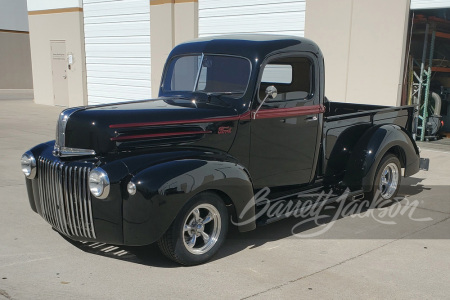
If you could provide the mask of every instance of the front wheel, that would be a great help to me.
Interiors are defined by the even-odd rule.
[[[372,192],[365,195],[371,200],[375,200],[375,198],[381,198],[385,200],[389,200],[394,198],[397,194],[400,187],[401,179],[401,165],[398,157],[392,154],[388,154],[383,157],[377,169],[374,180],[374,184]]]
[[[158,242],[158,245],[163,254],[175,262],[185,265],[195,265],[203,263],[209,260],[218,250],[224,241],[228,228],[228,212],[226,207],[222,200],[217,194],[209,192],[205,192],[196,196],[182,209],[177,217],[170,227]]]

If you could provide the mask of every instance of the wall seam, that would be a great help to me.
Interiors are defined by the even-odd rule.
[[[345,84],[345,97],[344,102],[348,102],[348,98],[347,100],[348,94],[348,86],[349,74],[350,68],[349,70],[350,63],[351,45],[352,37],[353,17],[353,4],[354,0],[351,0],[350,13],[350,17],[349,36],[348,44],[347,59],[347,64]]]
[[[397,100],[396,104],[397,106],[401,105],[402,98],[403,92],[403,87],[405,83],[406,85],[405,78],[405,74],[407,73],[406,68],[408,59],[407,55],[410,50],[409,48],[407,51],[408,45],[408,35],[410,11],[411,1],[407,0],[406,3],[407,4],[406,8],[403,33],[404,39],[402,47],[402,59],[400,60],[400,64],[399,68],[400,70],[400,74],[399,81],[397,89]],[[411,27],[412,25],[412,20],[411,22]]]
[[[172,40],[171,45],[172,49],[174,47],[176,38],[175,37],[176,32],[175,27],[176,26],[175,21],[175,8],[176,10],[175,0],[172,0],[171,3],[172,8],[171,9],[171,26],[172,30],[171,35]]]

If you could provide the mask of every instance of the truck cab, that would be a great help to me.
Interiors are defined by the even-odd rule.
[[[295,39],[256,36],[226,37],[206,39],[180,45],[173,50],[169,57],[160,89],[159,97],[169,97],[178,96],[196,98],[207,97],[206,101],[211,104],[231,106],[240,117],[240,121],[230,125],[230,130],[235,134],[239,131],[237,138],[228,150],[229,154],[238,158],[250,172],[254,188],[289,186],[313,182],[318,158],[320,143],[324,109],[323,102],[324,95],[323,82],[323,58],[319,49],[312,41]],[[265,91],[268,86],[276,86],[277,96],[265,101],[257,114],[254,113],[266,96]],[[186,88],[177,86],[177,75],[190,80]],[[192,59],[191,77],[176,68],[187,70],[185,64]],[[202,65],[197,67],[197,62],[203,58]],[[197,72],[199,82],[195,82]],[[226,53],[220,54],[225,49]]]

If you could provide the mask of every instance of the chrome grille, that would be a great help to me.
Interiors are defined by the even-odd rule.
[[[88,179],[91,168],[79,166],[67,166],[58,161],[53,161],[40,157],[37,164],[40,205],[41,205],[42,217],[56,229],[67,236],[74,236],[90,238],[96,238],[93,222],[91,199],[91,195],[88,186]]]

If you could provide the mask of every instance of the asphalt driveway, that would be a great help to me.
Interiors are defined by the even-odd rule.
[[[182,268],[163,257],[154,245],[143,247],[124,247],[94,243],[71,242],[56,232],[38,215],[30,209],[19,161],[22,153],[34,145],[54,138],[56,121],[61,108],[38,105],[29,100],[0,100],[0,299],[130,299],[159,298],[234,299],[257,298],[267,299],[280,298],[395,298],[399,299],[450,298],[450,148],[433,149],[422,143],[422,156],[431,158],[430,172],[421,172],[403,181],[400,194],[408,196],[400,202],[381,208],[347,207],[345,213],[335,218],[335,212],[341,210],[337,205],[328,209],[319,226],[307,217],[289,219],[242,234],[232,229],[226,242],[212,262],[199,266]]]

